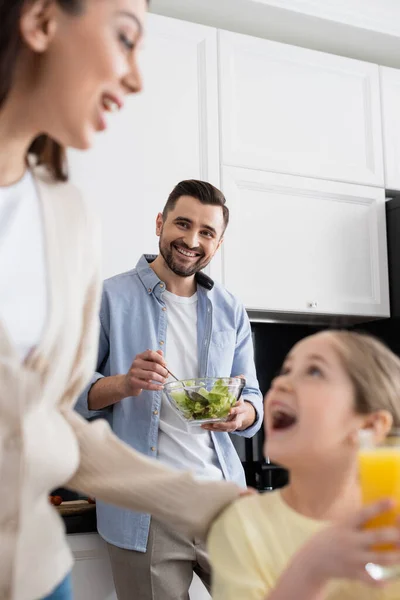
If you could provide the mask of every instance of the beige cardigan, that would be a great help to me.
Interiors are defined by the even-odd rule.
[[[52,181],[43,169],[36,169],[34,173],[43,213],[47,251],[50,308],[44,334],[39,345],[22,364],[0,321],[0,600],[36,600],[46,595],[59,583],[72,567],[72,558],[65,539],[63,523],[48,500],[49,491],[63,485],[76,489],[108,502],[142,512],[150,512],[156,517],[200,535],[205,535],[211,522],[224,507],[238,496],[239,490],[234,484],[225,482],[196,482],[189,473],[173,471],[135,452],[116,438],[104,420],[89,424],[73,410],[75,399],[93,374],[97,349],[98,300],[100,296],[98,234],[79,194],[71,185]]]

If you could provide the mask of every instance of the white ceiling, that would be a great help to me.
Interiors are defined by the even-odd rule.
[[[151,0],[150,10],[158,14],[195,22],[219,28],[321,51],[371,62],[391,67],[400,68],[400,0]]]
[[[250,2],[272,6],[346,24],[396,36],[400,35],[400,0],[250,0]]]

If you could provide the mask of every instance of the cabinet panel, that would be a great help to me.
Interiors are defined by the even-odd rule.
[[[144,91],[139,95],[128,99],[125,107],[120,113],[109,116],[110,125],[108,130],[97,137],[94,148],[86,152],[69,152],[72,179],[83,191],[99,212],[103,223],[103,275],[108,276],[132,268],[143,252],[158,252],[157,239],[155,235],[155,219],[158,212],[162,209],[171,190],[182,179],[196,178],[208,180],[219,186],[219,160],[216,29],[154,15],[149,15],[148,26],[142,60],[144,79]]]
[[[391,190],[400,190],[400,70],[383,67],[381,69],[382,120],[383,124],[384,153],[385,159],[385,187]]]
[[[226,165],[372,185],[383,186],[383,167],[379,83],[379,69],[376,65],[228,32],[219,32],[221,92],[222,161]]]
[[[73,586],[74,600],[117,600],[107,548],[105,543],[98,534],[72,534],[67,537],[69,545],[72,551],[74,558],[74,565],[72,573],[72,582]]]
[[[305,313],[382,316],[389,316],[388,285],[384,191],[380,189],[225,167],[223,171],[223,188],[228,198],[231,211],[231,221],[226,234],[223,252],[223,272],[225,285],[242,299],[248,309]]]

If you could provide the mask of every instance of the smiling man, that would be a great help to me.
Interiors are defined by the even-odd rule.
[[[230,216],[223,194],[209,183],[192,180],[179,183],[171,193],[162,213],[156,217],[156,234],[160,237],[158,257],[142,256],[135,269],[105,281],[100,318],[101,328],[97,371],[88,389],[79,400],[78,409],[86,418],[106,417],[117,435],[128,444],[143,453],[175,468],[192,471],[198,478],[218,481],[227,478],[245,487],[243,468],[228,433],[233,432],[246,437],[254,435],[262,424],[262,399],[256,378],[250,325],[243,306],[227,291],[202,273],[221,245]],[[191,539],[152,520],[149,515],[134,513],[97,502],[98,531],[108,543],[118,600],[187,599],[194,570],[209,589],[210,569],[204,546],[200,540]],[[169,376],[166,366],[180,379],[242,375],[247,379],[241,400],[233,407],[228,421],[192,428],[180,419],[163,396],[162,389]]]

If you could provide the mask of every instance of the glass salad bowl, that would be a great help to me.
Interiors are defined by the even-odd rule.
[[[222,422],[227,420],[230,410],[236,403],[239,399],[243,390],[245,383],[245,379],[240,377],[223,377],[219,378],[209,377],[195,379],[169,382],[164,386],[164,390],[166,397],[172,406],[178,413],[181,418],[192,425],[201,425],[205,423]]]

